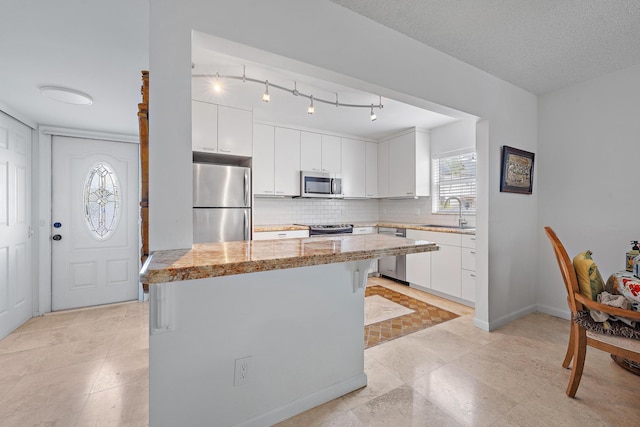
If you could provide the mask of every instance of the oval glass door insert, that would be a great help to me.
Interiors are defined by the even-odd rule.
[[[84,212],[85,222],[92,236],[99,240],[105,240],[109,238],[116,229],[120,218],[121,197],[120,192],[119,181],[114,169],[107,162],[99,162],[91,168],[86,178],[83,195],[84,199]]]

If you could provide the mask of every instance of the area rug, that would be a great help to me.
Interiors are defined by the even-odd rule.
[[[365,290],[365,298],[370,297],[383,298],[391,302],[390,304],[374,304],[379,309],[374,313],[370,313],[371,316],[382,318],[388,317],[381,314],[380,311],[386,311],[399,314],[394,317],[365,325],[365,348],[369,348],[388,341],[413,333],[458,317],[456,314],[381,286],[367,286]],[[392,306],[396,304],[402,306],[406,310],[394,310]]]

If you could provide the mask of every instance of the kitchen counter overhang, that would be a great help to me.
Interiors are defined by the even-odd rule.
[[[364,302],[367,273],[374,258],[439,250],[435,243],[382,235],[354,235],[294,239],[195,244],[191,250],[156,251],[141,272],[141,279],[150,283],[149,376],[149,424],[158,427],[181,425],[202,425],[258,427],[274,424],[367,385],[367,376],[364,369]],[[242,363],[246,367],[244,376],[239,374]]]
[[[309,266],[380,258],[382,257],[434,251],[439,249],[435,243],[376,234],[332,237],[316,237],[296,239],[224,242],[193,245],[192,249],[157,251],[152,254],[143,267],[140,276],[140,282],[151,284],[189,280]]]

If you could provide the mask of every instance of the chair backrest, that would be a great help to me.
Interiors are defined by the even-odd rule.
[[[583,310],[582,304],[575,299],[575,293],[580,293],[577,277],[572,262],[567,253],[564,247],[553,230],[547,226],[544,229],[553,247],[556,259],[560,268],[567,292],[568,296],[568,301],[569,307],[574,314],[579,311]]]

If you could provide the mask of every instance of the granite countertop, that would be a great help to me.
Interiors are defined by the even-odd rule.
[[[293,224],[272,224],[270,225],[255,225],[253,229],[255,233],[256,232],[284,231],[307,230],[310,228],[308,226]]]
[[[153,253],[144,265],[139,279],[144,283],[152,284],[265,271],[378,258],[388,256],[434,251],[439,249],[435,243],[376,234],[275,240],[224,242],[218,243],[194,244],[192,249],[158,251]]]
[[[433,227],[417,224],[394,222],[365,221],[366,222],[348,222],[357,227],[375,226],[382,227],[403,228],[408,229],[428,231],[473,235],[477,234],[475,228],[469,228],[447,227],[443,226]],[[275,224],[271,225],[254,225],[254,232],[277,231],[302,230],[307,230],[309,226],[289,224]]]

